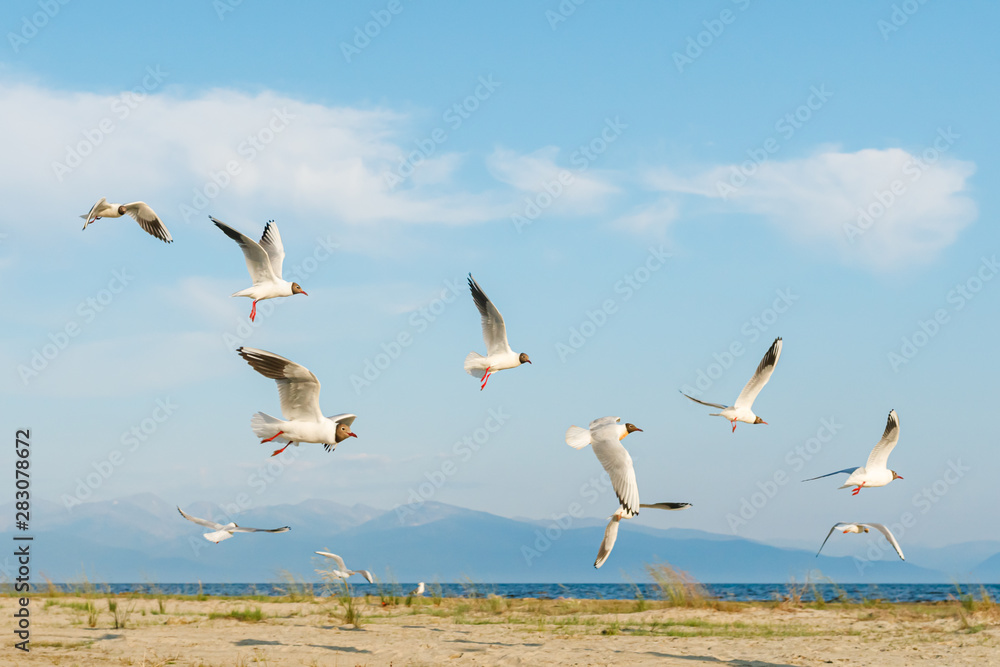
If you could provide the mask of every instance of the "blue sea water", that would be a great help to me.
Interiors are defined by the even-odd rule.
[[[463,584],[445,583],[440,585],[443,597],[484,597],[491,594],[512,598],[636,599],[638,592],[648,599],[660,599],[660,589],[654,584],[481,584]],[[819,584],[802,592],[802,601],[813,601],[815,589],[828,602],[842,597],[849,601],[882,600],[889,602],[929,602],[953,599],[964,593],[973,593],[978,598],[983,588],[995,599],[1000,598],[1000,584],[967,587],[963,586],[961,592],[952,584]],[[284,595],[288,591],[284,585],[271,583],[242,584],[236,583],[216,584],[180,583],[146,584],[107,584],[107,590],[112,594],[161,592],[167,594],[196,595],[200,592],[211,596]],[[709,595],[722,600],[741,601],[765,601],[785,599],[791,592],[789,584],[703,584]],[[351,582],[352,595],[378,595],[382,592],[403,596],[416,587],[416,583],[382,584],[358,584]],[[329,594],[321,584],[314,584],[316,595]],[[70,591],[76,589],[74,584],[58,584],[60,589]],[[425,596],[432,594],[428,587]]]

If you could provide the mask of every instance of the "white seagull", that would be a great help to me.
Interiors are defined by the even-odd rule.
[[[242,347],[236,351],[255,370],[266,377],[276,381],[284,420],[278,419],[262,412],[255,413],[251,420],[251,427],[262,443],[277,440],[286,443],[283,447],[273,452],[272,456],[282,453],[289,445],[301,442],[321,443],[328,452],[334,451],[337,444],[349,437],[359,437],[350,429],[357,416],[348,413],[327,417],[322,414],[319,404],[320,383],[315,375],[306,368],[274,353],[258,349]]]
[[[370,583],[374,583],[374,579],[372,573],[367,570],[360,570],[356,571],[347,569],[343,560],[340,556],[329,552],[321,551],[316,551],[315,553],[334,560],[338,566],[334,569],[329,571],[332,575],[340,579],[345,580],[353,575],[360,574]]]
[[[102,196],[93,206],[87,214],[79,216],[86,221],[82,229],[102,218],[118,218],[127,214],[137,221],[144,230],[151,235],[167,243],[173,242],[172,238],[166,227],[151,207],[144,202],[138,201],[126,204],[112,204],[107,202],[106,198]]]
[[[782,345],[782,339],[777,337],[758,366],[754,375],[747,383],[736,400],[733,406],[729,406],[703,401],[681,392],[684,396],[693,401],[706,406],[721,409],[720,413],[711,413],[711,416],[721,416],[730,421],[734,433],[737,421],[752,424],[768,424],[754,413],[751,408],[754,401],[762,389],[768,382],[781,353]]]
[[[637,516],[640,505],[639,496],[632,458],[620,442],[630,433],[643,430],[630,423],[620,425],[620,417],[608,416],[591,421],[589,430],[574,426],[569,427],[565,436],[566,443],[577,450],[591,444],[595,454],[608,474],[621,506],[628,515],[626,518]]]
[[[847,468],[820,476],[803,480],[810,481],[846,472],[850,475],[840,489],[856,486],[851,495],[857,495],[863,487],[878,487],[885,486],[896,479],[904,479],[894,471],[886,468],[889,455],[898,442],[899,434],[899,419],[895,410],[891,410],[888,415],[886,426],[882,437],[872,450],[864,467]]]
[[[617,538],[619,523],[622,518],[630,518],[624,508],[620,508],[610,517],[610,521],[606,528],[605,533],[594,564],[594,567],[599,569],[605,562],[608,558],[613,548]],[[669,510],[682,510],[691,507],[691,503],[662,502],[664,503],[646,504],[641,504],[640,508],[649,508]]]
[[[470,273],[467,280],[475,303],[481,315],[483,337],[487,347],[487,357],[471,351],[465,359],[464,366],[465,371],[474,377],[481,378],[481,390],[485,388],[491,374],[497,371],[514,368],[525,363],[531,363],[527,353],[514,353],[508,343],[504,319],[494,304],[488,298]]]
[[[230,295],[234,297],[243,296],[254,299],[250,316],[251,321],[255,320],[257,302],[261,300],[298,294],[309,295],[296,283],[283,280],[281,276],[283,259],[285,255],[280,235],[277,226],[272,220],[265,225],[260,244],[213,217],[209,216],[216,226],[220,228],[225,234],[238,243],[244,254],[246,265],[254,285]]]
[[[893,547],[901,560],[905,560],[903,553],[897,541],[891,532],[885,525],[878,523],[849,523],[837,522],[830,530],[816,555],[818,557],[830,536],[836,530],[841,530],[844,534],[851,533],[868,533],[870,528],[874,528],[882,533]]]
[[[419,582],[417,587],[408,594],[411,596],[423,596],[425,589],[425,582]]]
[[[240,532],[244,533],[259,532],[279,533],[289,531],[290,527],[287,526],[275,529],[262,529],[242,527],[233,522],[224,525],[211,521],[189,515],[178,507],[176,507],[183,517],[188,520],[202,526],[213,529],[213,532],[205,533],[203,536],[208,540],[212,542],[217,543],[232,537],[233,533]]]

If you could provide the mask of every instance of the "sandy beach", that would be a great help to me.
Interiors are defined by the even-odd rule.
[[[669,607],[659,602],[571,600],[445,599],[439,602],[425,598],[383,607],[377,597],[354,599],[360,628],[345,622],[345,605],[336,598],[308,597],[296,600],[97,597],[33,597],[30,654],[14,649],[9,630],[0,665],[226,665],[697,665],[1000,665],[1000,620],[995,607],[966,611],[958,603],[841,605],[718,603],[699,608]],[[7,629],[16,599],[0,598]],[[116,629],[109,598],[125,627]]]

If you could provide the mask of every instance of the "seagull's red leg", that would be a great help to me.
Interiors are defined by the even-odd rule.
[[[852,496],[857,495],[858,495],[861,489],[864,485],[864,483],[862,483],[852,492]]]
[[[486,372],[483,378],[481,385],[481,391],[484,389],[491,374],[490,367],[487,367]]]
[[[735,432],[736,424],[737,422],[734,420],[731,421],[732,427],[732,431],[730,432]]]
[[[277,455],[283,452],[289,446],[293,443],[290,441],[283,447],[277,450],[276,450],[272,453],[272,457]]]
[[[253,301],[252,309],[250,315],[250,317],[251,321],[255,321],[256,309],[257,300]]]
[[[283,434],[283,431],[279,431],[279,432],[272,436],[268,438],[261,440],[261,444],[272,441]]]

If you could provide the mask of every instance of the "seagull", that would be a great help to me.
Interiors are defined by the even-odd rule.
[[[185,519],[205,527],[213,529],[213,532],[205,533],[203,536],[208,540],[217,544],[222,541],[232,537],[233,533],[240,532],[246,533],[257,532],[282,533],[290,530],[289,526],[273,529],[262,529],[242,527],[233,522],[224,525],[211,521],[192,516],[177,507],[178,510]]]
[[[864,467],[847,468],[820,476],[803,480],[809,481],[846,472],[850,475],[840,489],[856,486],[851,495],[858,495],[862,487],[878,487],[885,486],[896,479],[904,479],[894,471],[887,469],[887,462],[889,455],[898,442],[899,434],[899,423],[898,416],[895,410],[891,410],[888,415],[886,426],[882,437],[872,450]]]
[[[118,218],[127,214],[137,221],[144,230],[151,235],[167,243],[173,242],[172,238],[166,227],[151,207],[144,202],[138,201],[126,204],[112,204],[107,202],[106,198],[102,196],[93,206],[87,214],[79,216],[86,221],[82,229],[102,218]]]
[[[762,389],[770,379],[781,352],[782,346],[782,337],[777,337],[761,361],[754,375],[747,383],[736,400],[734,406],[729,406],[703,401],[686,394],[681,393],[692,401],[706,406],[720,409],[721,413],[711,413],[711,416],[722,416],[731,422],[734,433],[738,420],[749,424],[768,424],[754,413],[751,408],[754,401]]]
[[[595,454],[608,474],[621,506],[630,518],[637,515],[640,507],[639,496],[632,458],[620,442],[630,433],[643,430],[630,423],[620,425],[620,417],[608,416],[591,421],[589,430],[574,426],[569,427],[565,436],[566,443],[577,450],[591,444]]]
[[[344,580],[355,574],[360,574],[370,583],[374,583],[374,579],[372,573],[367,570],[362,570],[356,571],[347,569],[343,560],[340,556],[329,552],[321,551],[316,551],[315,553],[334,560],[337,565],[337,569],[328,571],[337,578]]]
[[[425,589],[425,582],[419,582],[417,587],[408,594],[411,596],[423,596]]]
[[[619,523],[622,518],[630,518],[624,508],[620,508],[610,517],[610,521],[606,528],[604,536],[595,562],[594,567],[598,569],[603,565],[608,558],[613,548],[617,538]],[[646,504],[641,504],[640,508],[651,508],[669,510],[682,510],[691,507],[691,503],[662,502],[664,503]]]
[[[241,347],[236,351],[256,371],[277,383],[284,421],[258,411],[251,419],[251,427],[262,443],[278,440],[287,444],[272,453],[272,457],[284,451],[289,445],[301,442],[321,443],[328,452],[334,451],[338,443],[349,437],[359,437],[350,430],[357,415],[347,413],[328,417],[321,413],[319,402],[320,383],[315,375],[304,367],[276,354],[258,349]]]
[[[298,294],[309,295],[296,283],[283,280],[281,276],[283,260],[285,256],[281,239],[277,226],[272,220],[265,225],[260,244],[213,217],[209,216],[216,226],[220,228],[225,234],[238,243],[244,254],[246,265],[253,282],[253,286],[234,293],[231,297],[244,296],[254,299],[249,320],[255,320],[257,302],[261,300]]]
[[[842,530],[843,534],[852,533],[868,533],[873,527],[882,533],[893,547],[901,560],[905,560],[903,553],[897,541],[891,532],[885,525],[878,523],[849,523],[837,522],[830,530],[819,550],[816,555],[817,557],[822,550],[830,536],[836,530]]]
[[[471,351],[465,359],[464,366],[465,371],[474,377],[481,378],[481,390],[485,388],[491,374],[496,371],[514,368],[525,363],[531,363],[527,353],[514,353],[508,343],[504,319],[499,311],[486,295],[470,273],[467,280],[475,303],[480,313],[484,340],[487,347],[487,357]]]

